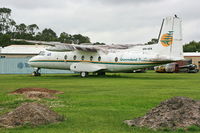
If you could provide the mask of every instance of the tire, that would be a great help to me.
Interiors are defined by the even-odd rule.
[[[32,74],[32,76],[41,76],[41,74],[34,71]]]
[[[36,76],[38,74],[34,71],[32,74],[32,76]]]
[[[81,71],[80,76],[83,78],[88,76],[88,72],[82,72]]]

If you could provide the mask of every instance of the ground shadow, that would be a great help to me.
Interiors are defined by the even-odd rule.
[[[125,75],[117,73],[111,74],[110,73],[106,75],[100,75],[102,76],[96,75],[92,75],[92,74],[87,77],[83,78],[78,74],[42,74],[42,76],[38,77],[32,77],[35,78],[39,78],[56,79],[99,79],[97,78],[101,79],[104,78],[109,79],[113,79],[113,78],[117,79],[121,78],[119,79],[134,79],[151,80],[178,80],[187,79],[190,77],[175,76],[172,74],[167,75],[165,74],[166,75],[156,74],[155,72],[155,75],[145,74],[133,74],[135,73],[131,74]]]

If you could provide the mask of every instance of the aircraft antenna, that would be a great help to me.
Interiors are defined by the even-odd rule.
[[[159,43],[161,33],[162,31],[163,26],[164,22],[164,19],[163,18],[160,30],[158,37],[158,41]]]

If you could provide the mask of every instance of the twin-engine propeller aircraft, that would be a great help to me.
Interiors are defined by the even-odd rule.
[[[43,51],[38,55],[30,59],[28,63],[33,67],[37,68],[37,70],[33,72],[33,76],[40,76],[39,70],[42,68],[51,69],[56,69],[69,70],[80,73],[81,77],[86,77],[90,73],[96,73],[99,75],[103,75],[107,72],[133,72],[133,70],[140,69],[161,65],[180,60],[183,60],[182,37],[181,19],[176,16],[174,17],[168,17],[164,19],[161,28],[159,40],[157,44],[147,45],[88,45],[84,45],[68,44],[56,42],[29,41],[27,42],[50,45],[45,51]]]

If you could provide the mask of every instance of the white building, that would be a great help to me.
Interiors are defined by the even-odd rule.
[[[15,58],[22,57],[31,57],[39,54],[41,50],[42,51],[46,49],[45,48],[48,46],[44,45],[9,45],[11,46],[3,47],[5,48],[0,47],[0,57],[3,58],[13,58],[17,57]]]

